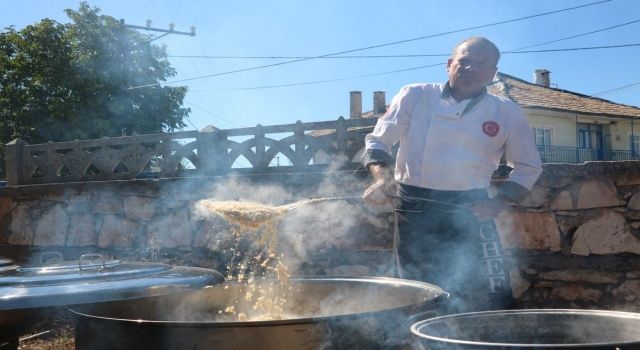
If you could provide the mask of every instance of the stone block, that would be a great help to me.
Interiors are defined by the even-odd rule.
[[[552,289],[550,294],[551,298],[563,300],[568,301],[577,301],[588,302],[593,303],[599,301],[602,297],[604,293],[600,290],[586,287],[579,285],[567,285],[569,286],[556,287]]]
[[[549,193],[549,189],[545,187],[534,186],[528,196],[518,203],[520,206],[537,208],[546,206],[548,205],[548,201],[547,197]]]
[[[154,199],[149,197],[133,196],[127,196],[124,200],[124,212],[127,218],[134,220],[140,220],[149,221],[154,217],[155,213],[155,203]]]
[[[560,270],[544,272],[539,273],[539,277],[548,280],[553,280],[571,282],[581,282],[597,284],[613,284],[618,283],[619,279],[623,277],[623,273],[592,270],[571,269],[569,270]]]
[[[33,244],[39,246],[64,246],[65,244],[69,222],[69,217],[62,204],[57,204],[50,209],[44,212],[42,216],[37,219]]]
[[[102,248],[131,248],[136,239],[136,236],[140,234],[140,225],[135,222],[113,215],[105,215],[99,234],[98,245]]]
[[[518,298],[531,287],[532,283],[527,280],[521,276],[520,271],[516,268],[512,268],[509,272],[510,279],[511,283],[513,297]]]
[[[632,210],[627,210],[625,213],[625,217],[630,220],[640,220],[640,211]]]
[[[550,206],[551,209],[556,210],[570,210],[574,209],[573,199],[571,193],[571,192],[564,190],[559,193],[555,197]]]
[[[628,280],[623,282],[620,286],[612,291],[612,295],[613,295],[615,299],[625,300],[626,301],[631,302],[639,300],[640,296],[640,280]]]
[[[16,204],[12,198],[8,197],[0,197],[0,217],[3,217],[9,214],[16,206]]]
[[[630,198],[628,202],[627,207],[629,210],[640,211],[640,191],[638,191]]]
[[[589,180],[580,184],[577,197],[577,205],[576,209],[582,209],[621,206],[626,202],[619,197],[615,186],[610,180],[606,179],[607,180]]]
[[[549,281],[538,280],[534,285],[533,287],[536,288],[552,288],[553,286],[553,282]]]
[[[97,214],[111,215],[115,215],[122,214],[123,210],[123,203],[122,198],[110,195],[106,195],[103,193],[102,195],[96,194],[98,195],[93,196],[93,205],[92,203],[93,212]]]
[[[602,214],[585,222],[578,228],[574,234],[571,250],[571,254],[586,256],[591,254],[606,255],[610,255],[624,253],[631,253],[640,254],[640,241],[631,233],[623,215],[612,210],[604,210]]]
[[[12,219],[9,228],[9,236],[6,242],[11,245],[33,245],[34,233],[32,226],[29,207],[24,204],[19,204],[12,213]]]
[[[500,235],[502,244],[505,249],[514,249],[548,250],[556,252],[561,251],[560,242],[560,232],[556,222],[555,215],[551,213],[535,213],[516,211],[505,211],[500,214],[496,220],[496,226]]]
[[[191,246],[192,236],[193,236],[194,226],[190,221],[187,210],[180,210],[177,212],[159,217],[147,226],[147,232],[149,241],[149,245],[159,248],[174,248],[182,246]]]
[[[98,245],[98,237],[96,229],[96,221],[94,216],[90,213],[72,213],[70,216],[70,223],[67,238],[67,246],[87,246]]]

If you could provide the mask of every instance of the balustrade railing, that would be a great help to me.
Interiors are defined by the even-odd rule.
[[[39,144],[30,145],[18,139],[6,144],[4,160],[0,156],[0,173],[6,170],[6,181],[9,186],[32,184],[84,181],[101,181],[156,177],[207,176],[223,175],[231,171],[251,173],[323,171],[330,165],[343,169],[356,169],[359,165],[359,157],[364,146],[364,135],[372,130],[377,118],[345,119],[341,117],[336,121],[303,123],[220,130],[206,132],[192,131],[143,135]],[[587,161],[614,161],[640,159],[638,153],[625,150],[588,149],[558,146],[538,146],[543,163],[581,163]]]
[[[230,172],[308,171],[327,168],[329,161],[342,168],[355,168],[360,153],[364,146],[364,134],[371,131],[376,122],[376,118],[354,119],[341,118],[336,121],[302,123],[221,130],[206,132],[192,131],[143,135],[39,144],[30,145],[18,139],[6,144],[6,178],[9,186],[61,182],[122,180],[146,177],[174,177],[200,175],[220,175]]]
[[[640,157],[637,152],[633,153],[629,150],[619,150],[597,149],[571,147],[555,146],[537,146],[539,152],[543,163],[581,163],[587,161],[616,161],[640,159]]]

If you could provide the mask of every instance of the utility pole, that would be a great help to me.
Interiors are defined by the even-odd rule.
[[[194,36],[196,35],[194,26],[190,27],[190,32],[176,31],[174,22],[169,24],[169,29],[155,28],[151,26],[152,21],[148,19],[146,22],[146,26],[144,26],[125,24],[125,19],[121,19],[120,22],[122,26],[129,28],[146,30],[151,31],[162,32],[165,33],[157,37],[151,39],[150,41],[153,41],[168,35],[171,34],[176,34]]]

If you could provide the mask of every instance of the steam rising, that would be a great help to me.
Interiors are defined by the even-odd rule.
[[[316,190],[304,197],[278,185],[260,185],[232,178],[227,181],[214,185],[206,192],[205,201],[201,201],[194,205],[193,219],[204,221],[204,229],[208,248],[212,250],[223,250],[229,247],[234,239],[232,224],[219,215],[212,212],[204,203],[232,201],[240,205],[253,204],[255,210],[261,210],[265,218],[273,216],[277,234],[277,243],[281,252],[286,252],[283,258],[291,274],[298,274],[300,267],[314,255],[324,253],[329,249],[346,245],[354,239],[353,234],[365,220],[367,224],[377,227],[382,227],[389,224],[374,215],[357,200],[340,200],[320,202],[303,201],[310,198],[353,196],[357,198],[362,192],[362,182],[354,179],[344,178],[339,183],[348,184],[347,188],[337,185],[335,179],[325,179]],[[289,210],[282,211],[284,206],[293,203],[300,204]]]
[[[304,200],[289,204],[295,196],[281,187],[273,185],[259,186],[232,179],[213,187],[211,194],[194,205],[195,219],[204,221],[209,249],[221,249],[228,258],[226,268],[227,280],[239,282],[242,294],[223,310],[217,313],[237,315],[238,320],[282,319],[289,316],[283,314],[286,301],[297,292],[288,283],[290,274],[297,274],[301,266],[314,254],[333,246],[345,244],[352,229],[360,223],[359,206],[341,199],[322,201]],[[325,181],[318,192],[344,195],[344,189],[340,189],[331,181]]]

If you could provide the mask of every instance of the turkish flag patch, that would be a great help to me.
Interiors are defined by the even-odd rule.
[[[493,121],[485,121],[482,125],[482,129],[483,133],[491,137],[495,137],[498,133],[500,129],[500,128],[499,124]]]

